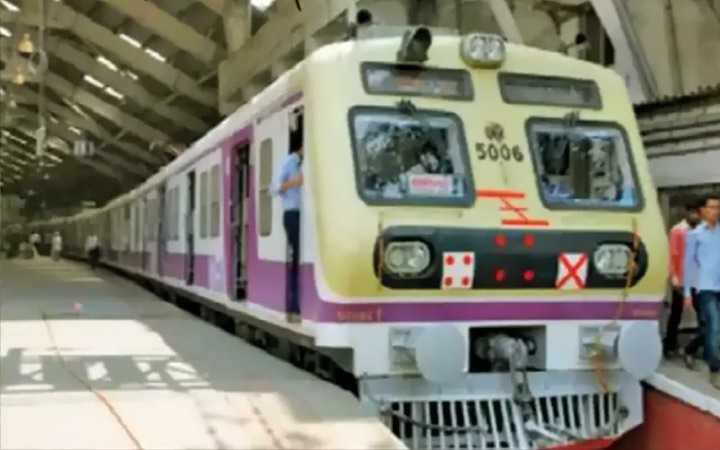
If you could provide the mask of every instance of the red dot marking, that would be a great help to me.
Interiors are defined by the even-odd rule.
[[[449,276],[445,278],[444,283],[447,286],[451,286],[453,283],[453,278]]]
[[[531,248],[535,246],[535,237],[529,234],[524,237],[524,242],[527,247]]]
[[[462,285],[465,286],[469,286],[470,282],[470,281],[469,277],[466,276],[462,278]]]
[[[455,261],[453,256],[449,255],[451,256],[447,256],[446,260],[446,264],[449,266],[453,265]]]
[[[471,256],[473,255],[466,255],[463,260],[465,265],[469,265],[472,264],[473,257]]]
[[[495,277],[496,281],[500,282],[504,280],[506,276],[506,274],[505,270],[501,269],[497,269],[495,273]]]
[[[507,243],[507,239],[504,235],[500,234],[498,234],[495,238],[495,244],[499,247],[504,247]]]
[[[524,273],[524,279],[527,281],[532,281],[535,277],[535,272],[532,270],[526,270]]]

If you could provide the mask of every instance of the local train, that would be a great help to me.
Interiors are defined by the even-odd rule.
[[[643,421],[641,380],[653,373],[662,358],[658,324],[666,283],[668,245],[643,146],[623,79],[612,70],[559,54],[507,43],[499,36],[475,33],[461,36],[420,27],[395,36],[373,37],[369,26],[367,35],[322,47],[272,83],[143,184],[98,209],[33,225],[46,232],[61,231],[67,253],[82,257],[85,237],[93,231],[101,239],[102,263],[152,283],[161,290],[203,303],[204,307],[245,319],[257,329],[323,355],[358,380],[360,399],[378,411],[397,434],[412,448],[546,448],[578,444],[602,448]],[[274,179],[284,159],[299,141],[304,148],[299,282],[302,323],[286,322],[288,252],[280,198],[272,194]]]

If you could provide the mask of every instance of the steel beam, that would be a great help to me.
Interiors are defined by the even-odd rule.
[[[105,160],[110,164],[119,168],[139,178],[144,179],[148,177],[151,173],[143,168],[124,159],[106,151],[99,150],[95,152],[99,157]],[[64,140],[72,142],[74,140],[79,138],[66,128],[58,124],[54,124],[50,123],[47,130],[52,134],[59,137]]]
[[[124,112],[115,106],[108,103],[99,98],[90,92],[83,89],[52,72],[46,72],[45,77],[48,86],[60,95],[72,101],[85,106],[119,126],[131,129],[134,134],[144,140],[150,142],[157,140],[170,140],[170,136],[165,133],[150,126],[144,122]]]
[[[504,36],[511,42],[519,44],[523,43],[522,35],[511,10],[506,0],[486,0]]]
[[[143,88],[141,84],[99,63],[92,57],[67,41],[60,38],[49,38],[46,45],[47,51],[68,63],[73,65],[83,72],[114,88],[119,92],[135,101],[142,107],[155,112],[160,115],[171,120],[178,125],[197,133],[202,133],[208,129],[209,125],[183,109],[160,103],[161,99],[155,96]]]
[[[67,149],[48,143],[48,150],[54,149],[64,155],[66,155],[73,159],[73,160],[90,167],[102,174],[122,182],[128,181],[119,173],[117,169],[101,161],[92,160],[82,157],[78,157],[74,155]],[[27,137],[33,138],[32,131],[22,128],[16,128],[23,132]]]
[[[55,2],[47,2],[47,26],[71,31],[77,36],[90,42],[106,51],[136,71],[144,73],[160,82],[172,90],[210,108],[217,108],[217,95],[214,90],[199,87],[190,76],[168,64],[155,59],[142,49],[133,46],[121,39],[110,30],[96,23],[86,16],[61,3]],[[38,26],[40,19],[37,6],[40,0],[23,0],[21,12],[13,12],[0,8],[0,23],[19,23],[31,26]]]
[[[229,1],[223,14],[222,15],[226,42],[228,48],[228,52],[238,51],[247,41],[250,37],[251,33],[252,17],[252,9],[250,0],[233,0]]]
[[[205,5],[209,9],[221,16],[224,14],[225,0],[197,0],[197,2]]]
[[[133,144],[114,139],[110,132],[98,125],[95,121],[89,120],[71,111],[66,107],[50,101],[46,101],[46,105],[49,111],[61,118],[68,124],[84,130],[94,135],[107,145],[116,147],[127,154],[144,162],[152,166],[159,166],[163,161],[145,149]],[[10,86],[6,86],[13,94],[19,103],[29,102],[31,104],[36,104],[38,99],[37,93],[25,87]]]
[[[229,55],[227,59],[219,64],[219,105],[222,115],[231,112],[228,105],[240,99],[242,90],[255,76],[270,69],[273,63],[285,55],[338,16],[357,0],[326,0],[320,1],[304,2],[302,12],[295,9],[287,8],[287,13],[283,15],[275,15],[254,34],[241,49]]]
[[[224,50],[213,41],[200,34],[193,28],[174,17],[151,2],[144,0],[101,0],[116,10],[130,17],[137,23],[172,43],[177,47],[187,52],[200,61],[208,65],[214,65],[224,54]]]
[[[639,39],[636,35],[625,3],[621,0],[591,0],[592,5],[615,49],[618,60],[628,66],[631,83],[638,86],[642,92],[642,98],[634,98],[633,101],[643,101],[658,97],[658,88],[655,78]]]

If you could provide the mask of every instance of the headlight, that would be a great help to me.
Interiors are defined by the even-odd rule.
[[[406,242],[393,242],[389,244],[385,250],[384,259],[384,264],[388,271],[400,275],[415,275],[420,273],[426,269],[430,263],[430,251],[428,247],[425,243],[416,241],[410,241]]]
[[[620,277],[624,275],[629,271],[632,258],[632,252],[626,245],[620,244],[603,244],[598,247],[594,254],[594,265],[598,272],[605,276],[614,277]]]
[[[504,40],[499,36],[490,34],[473,33],[463,38],[461,44],[461,55],[466,64],[475,67],[496,67],[502,64],[505,59],[506,53]]]

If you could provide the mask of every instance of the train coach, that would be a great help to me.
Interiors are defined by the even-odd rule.
[[[571,445],[604,447],[643,421],[641,380],[655,371],[661,357],[658,323],[667,274],[667,245],[656,195],[625,83],[614,71],[561,55],[506,43],[498,36],[477,33],[461,36],[415,27],[398,36],[374,37],[370,26],[364,36],[318,49],[226,119],[142,185],[96,210],[35,225],[62,231],[67,251],[81,257],[84,237],[92,231],[100,237],[103,263],[149,282],[172,295],[194,299],[210,309],[232,315],[297,349],[316,352],[358,380],[360,399],[375,408],[397,435],[413,448],[548,448]],[[285,156],[298,144],[304,147],[299,284],[302,323],[286,322],[288,252],[280,199],[272,195],[273,181]]]

